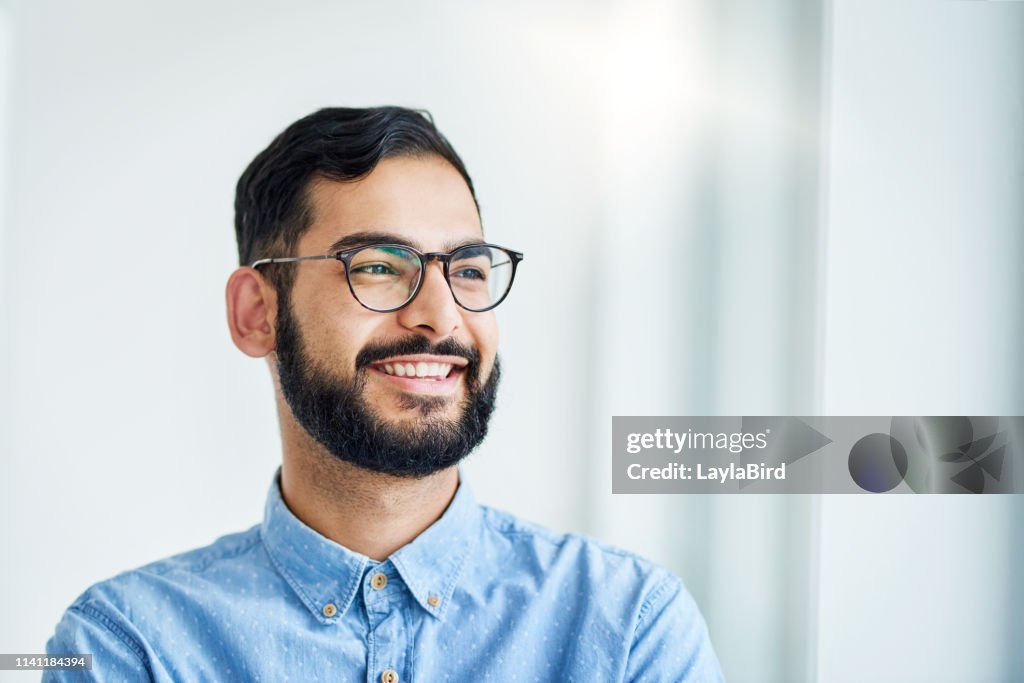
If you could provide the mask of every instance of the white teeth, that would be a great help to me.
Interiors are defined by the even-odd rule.
[[[448,377],[453,368],[452,364],[429,362],[419,362],[415,363],[405,362],[407,363],[384,364],[377,366],[387,374],[402,377],[413,377],[425,379],[442,380]]]

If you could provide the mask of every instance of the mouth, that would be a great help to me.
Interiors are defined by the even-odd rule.
[[[453,392],[459,385],[459,379],[468,365],[468,360],[455,356],[440,356],[417,355],[391,358],[369,365],[375,374],[401,389],[412,392],[434,394],[445,394]]]

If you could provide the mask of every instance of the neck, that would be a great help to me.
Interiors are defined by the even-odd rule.
[[[371,472],[342,461],[326,452],[304,433],[297,440],[285,438],[281,478],[281,493],[286,505],[298,519],[325,537],[353,551],[381,562],[414,539],[441,516],[453,498],[458,485],[458,472],[454,466],[420,479],[412,479]]]

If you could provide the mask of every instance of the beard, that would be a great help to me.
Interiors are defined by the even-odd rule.
[[[470,454],[485,438],[490,417],[493,412],[500,375],[500,363],[497,356],[486,382],[480,383],[480,356],[477,350],[450,338],[433,345],[424,337],[416,335],[393,341],[368,344],[357,354],[353,379],[340,379],[309,356],[300,330],[286,301],[281,307],[276,325],[278,373],[283,396],[296,420],[309,435],[336,458],[370,471],[408,478],[421,478],[452,466]],[[404,424],[389,421],[370,406],[364,395],[371,364],[393,357],[413,354],[431,354],[463,357],[469,362],[462,372],[466,390],[457,419],[446,418],[442,411],[453,398],[403,393],[398,400],[400,408],[418,411],[418,417]]]

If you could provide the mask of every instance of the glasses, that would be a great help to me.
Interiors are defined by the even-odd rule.
[[[491,244],[474,244],[463,246],[449,253],[438,252],[424,253],[405,245],[384,243],[361,246],[325,255],[260,259],[250,265],[254,268],[269,264],[293,263],[301,261],[335,259],[344,264],[349,289],[358,302],[367,309],[379,312],[394,312],[408,305],[418,294],[423,284],[425,269],[430,260],[442,263],[444,276],[457,304],[468,311],[481,312],[493,309],[504,300],[511,288],[518,264],[524,258],[524,254]]]

